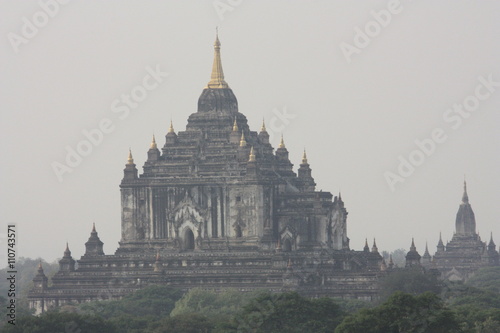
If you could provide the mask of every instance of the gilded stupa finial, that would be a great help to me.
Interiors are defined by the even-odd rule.
[[[252,146],[250,151],[249,158],[249,162],[254,162],[256,161],[256,157],[254,153],[254,147]]]
[[[306,151],[304,148],[302,160],[302,164],[308,164],[307,155],[306,156]]]
[[[171,118],[170,122],[170,126],[168,132],[169,133],[175,133],[173,126],[173,123]]]
[[[238,146],[242,147],[246,147],[247,143],[244,135],[244,133],[243,131],[241,137],[240,141],[240,145]]]
[[[208,83],[206,88],[215,89],[225,89],[229,88],[228,84],[224,81],[224,75],[222,67],[220,52],[220,46],[221,44],[218,38],[218,30],[216,27],[216,39],[214,45],[214,58],[211,76],[211,80]]]
[[[152,141],[150,147],[150,149],[157,149],[157,145],[155,140],[155,136],[153,133]]]
[[[131,165],[134,164],[133,156],[132,155],[131,150],[129,147],[129,152],[128,157],[127,164]]]
[[[278,147],[281,148],[285,148],[284,139],[283,140],[283,135],[281,135],[281,139],[280,143]]]
[[[264,117],[263,119],[261,128],[261,132],[267,132],[265,124]]]
[[[234,132],[238,132],[239,130],[237,123],[237,120],[235,116],[234,120],[233,127],[232,131]]]

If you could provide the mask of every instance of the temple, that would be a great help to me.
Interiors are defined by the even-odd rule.
[[[417,251],[413,242],[411,248],[406,257],[406,266],[416,266],[420,265],[425,268],[436,270],[443,280],[458,281],[467,281],[479,268],[489,266],[499,266],[499,255],[491,233],[489,242],[483,242],[476,230],[476,225],[475,216],[469,201],[466,182],[464,180],[464,191],[462,197],[462,201],[457,212],[455,224],[455,232],[451,240],[445,246],[440,233],[436,254],[431,257],[426,244],[425,253],[421,258]]]
[[[469,201],[466,182],[464,180],[464,190],[461,203],[456,216],[455,231],[451,240],[445,246],[440,236],[436,252],[433,259],[435,267],[440,271],[444,279],[453,280],[467,280],[478,268],[486,266],[495,266],[499,264],[499,254],[493,241],[493,236],[491,233],[489,243],[482,241],[479,235],[476,231],[476,225],[475,216]]]
[[[60,263],[60,269],[51,280],[50,287],[40,265],[34,289],[29,294],[30,306],[40,313],[63,304],[105,299],[117,299],[148,284],[162,284],[186,290],[195,287],[217,290],[232,287],[244,291],[263,289],[274,291],[294,290],[311,297],[325,296],[368,299],[377,298],[377,279],[385,273],[386,266],[374,241],[371,251],[367,246],[361,251],[351,250],[347,233],[347,211],[341,197],[325,191],[318,191],[305,150],[296,173],[283,138],[276,149],[271,145],[264,121],[259,132],[250,130],[245,114],[239,112],[238,102],[223,73],[219,40],[217,36],[214,46],[214,57],[211,78],[199,97],[197,111],[189,116],[185,130],[176,132],[171,121],[163,146],[159,148],[154,135],[147,151],[147,158],[140,174],[130,150],[121,184],[121,240],[115,254],[105,254],[94,224],[83,256],[75,263],[68,246]]]

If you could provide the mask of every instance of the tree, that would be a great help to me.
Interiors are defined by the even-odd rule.
[[[492,290],[498,293],[500,292],[500,266],[493,267],[487,267],[480,269],[467,281],[467,285],[479,288]]]
[[[392,256],[393,262],[396,267],[401,267],[399,268],[405,267],[406,261],[406,256],[407,252],[405,249],[401,248],[393,251],[390,254],[386,251],[382,251],[382,255],[384,259],[385,259],[388,264],[390,256],[391,254]]]
[[[288,292],[281,294],[273,294],[267,293],[259,296],[243,307],[243,309],[235,318],[235,326],[238,332],[273,332],[277,333],[284,332],[290,333],[297,332],[332,332],[344,316],[344,313],[338,305],[330,298],[323,298],[311,300],[303,297],[295,292]]]
[[[486,289],[473,287],[470,283],[452,282],[448,282],[443,290],[442,297],[460,320],[460,325],[463,333],[481,333],[498,332],[498,327],[500,327],[500,294],[493,288]],[[481,285],[474,282],[472,284]]]
[[[207,317],[200,314],[192,313],[187,313],[183,314],[179,314],[179,315],[166,318],[160,321],[157,327],[150,332],[157,333],[174,333],[172,332],[181,333],[209,333],[213,330],[214,325]]]
[[[19,317],[16,322],[16,326],[6,325],[2,332],[9,333],[32,333],[65,332],[94,333],[117,333],[119,332],[112,324],[97,316],[92,316],[69,313],[48,312],[38,317],[32,316]]]
[[[193,288],[186,293],[181,299],[176,302],[175,307],[171,312],[171,316],[176,316],[181,314],[196,313],[200,314],[217,321],[227,321],[242,308],[243,305],[247,303],[253,298],[257,296],[260,292],[247,293],[243,293],[235,289],[227,289],[221,292],[217,292],[210,290],[204,290],[200,288]]]
[[[440,293],[442,286],[441,282],[437,278],[437,276],[426,272],[421,268],[417,267],[413,267],[415,268],[400,269],[392,271],[380,281],[380,295],[383,301],[395,292],[398,291],[415,295],[421,294],[425,292],[432,292],[438,294]]]
[[[80,312],[86,313],[97,314],[106,319],[123,315],[128,315],[138,317],[148,317],[159,318],[170,315],[175,306],[175,302],[179,300],[182,296],[182,291],[166,286],[153,285],[139,290],[131,294],[127,295],[120,300],[114,301],[97,301],[80,305]]]
[[[398,333],[407,332],[430,333],[455,333],[459,332],[459,323],[453,312],[446,308],[438,296],[430,292],[415,296],[413,295],[400,292],[396,292],[385,302],[379,306],[371,309],[364,309],[359,312],[348,317],[336,328],[335,333],[351,333],[355,332],[372,333]]]

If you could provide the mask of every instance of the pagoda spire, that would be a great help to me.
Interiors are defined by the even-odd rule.
[[[232,130],[229,137],[230,139],[230,143],[235,144],[239,144],[240,140],[239,128],[237,122],[237,118],[235,115]]]
[[[428,250],[428,244],[426,240],[426,242],[424,256],[428,255],[429,257],[430,255],[430,254]]]
[[[170,123],[170,124],[169,128],[168,133],[175,133],[173,126],[173,123],[171,118]]]
[[[406,258],[406,267],[409,267],[418,266],[422,263],[420,261],[421,257],[417,250],[416,249],[413,237],[412,239],[412,242],[410,247],[410,251],[407,253]]]
[[[237,123],[237,120],[235,116],[234,120],[233,127],[232,131],[234,132],[238,132],[239,130]]]
[[[490,238],[488,246],[491,247],[493,247],[493,250],[496,246],[496,245],[493,240],[492,231],[490,234]]]
[[[129,152],[127,162],[128,165],[133,165],[134,163],[133,157],[131,151],[130,147],[129,150]]]
[[[442,239],[442,234],[440,231],[439,236],[438,247],[442,246],[443,248],[444,246]]]
[[[240,147],[246,147],[247,143],[244,135],[244,133],[243,131],[241,136],[240,143]]]
[[[249,162],[254,162],[256,161],[256,157],[254,151],[254,147],[252,146],[250,151],[249,158]]]
[[[456,217],[456,222],[455,226],[456,234],[462,236],[471,236],[477,237],[476,231],[476,227],[475,216],[471,206],[469,202],[469,198],[467,192],[467,185],[464,179],[464,190],[461,203],[458,211]]]
[[[306,151],[304,148],[302,159],[302,164],[308,164],[307,155],[306,156]]]
[[[224,79],[224,75],[222,67],[220,51],[220,46],[221,44],[218,38],[218,30],[216,33],[216,39],[214,45],[214,59],[212,68],[211,79],[207,84],[207,88],[214,89],[226,89],[230,88]]]
[[[414,243],[414,238],[412,238],[412,242],[410,247],[410,251],[416,251],[416,247]]]
[[[88,240],[85,244],[86,249],[85,254],[85,256],[92,255],[104,255],[103,248],[103,242],[99,239],[98,234],[95,228],[95,223],[93,223],[93,227],[90,236]]]
[[[281,135],[281,138],[280,143],[278,147],[278,148],[282,148],[282,149],[286,148],[285,145],[283,137],[283,135]]]
[[[156,143],[155,136],[153,133],[152,141],[150,147],[150,149],[157,149],[157,145]]]
[[[465,179],[464,182],[464,191],[462,199],[463,204],[464,203],[468,203],[469,201],[468,195],[467,192],[467,185]]]
[[[263,117],[261,128],[259,133],[258,136],[262,143],[267,145],[268,143],[269,145],[269,135],[267,131],[264,119]]]
[[[69,249],[69,245],[67,241],[66,243],[66,248],[64,252],[64,257],[68,257],[71,256],[71,251]]]

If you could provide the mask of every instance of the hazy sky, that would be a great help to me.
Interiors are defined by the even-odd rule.
[[[137,166],[142,169],[153,132],[162,147],[171,117],[176,131],[185,129],[188,116],[197,110],[197,99],[210,77],[216,25],[219,29],[224,74],[239,101],[239,111],[246,115],[252,130],[258,130],[264,116],[275,148],[282,132],[296,170],[305,146],[319,191],[341,192],[348,211],[348,234],[353,249],[362,250],[365,238],[376,238],[379,250],[408,249],[413,236],[421,254],[427,241],[433,254],[441,230],[445,241],[453,236],[456,212],[461,201],[463,177],[466,173],[470,200],[481,236],[489,239],[490,230],[500,244],[500,130],[500,2],[496,1],[279,1],[222,0],[214,1],[76,1],[65,4],[53,1],[0,1],[1,214],[2,228],[0,235],[4,244],[7,223],[15,223],[18,230],[18,255],[54,259],[62,256],[67,240],[75,258],[81,257],[94,221],[107,254],[114,254],[120,238],[120,183],[130,146]],[[105,129],[102,139],[95,135],[92,146],[85,145],[85,132],[101,127]],[[67,153],[78,148],[87,155],[67,163]],[[65,165],[64,173],[58,178],[53,165]],[[136,94],[128,107],[122,95]],[[2,244],[1,257],[5,258],[6,247]],[[147,78],[154,71],[156,80]]]

